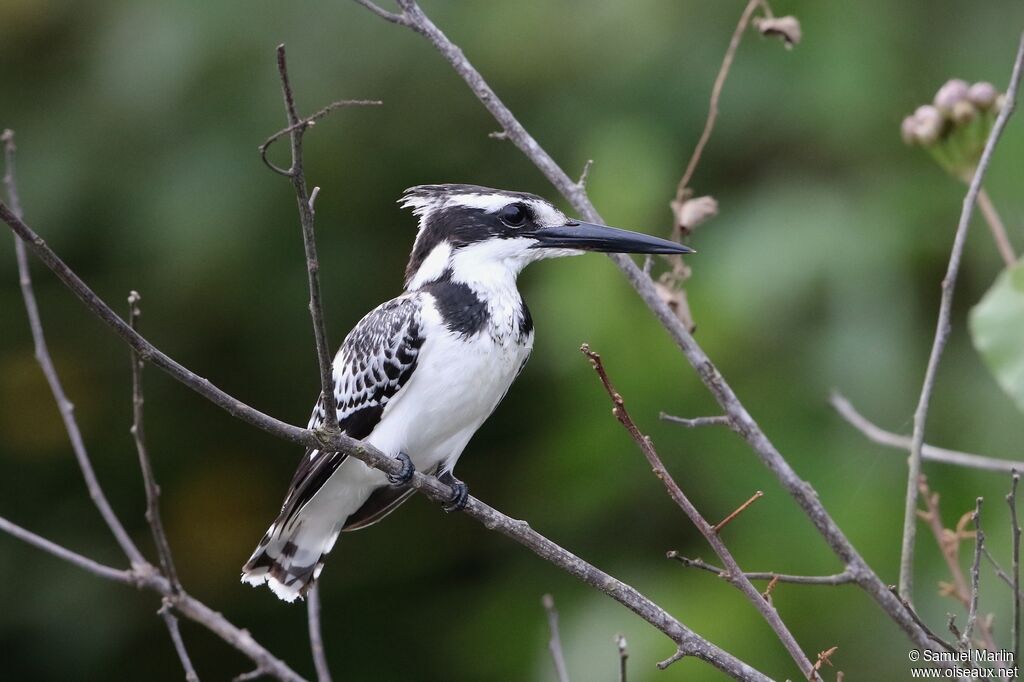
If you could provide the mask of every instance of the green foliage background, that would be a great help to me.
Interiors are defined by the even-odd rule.
[[[543,178],[509,143],[487,138],[496,125],[426,42],[348,2],[210,2],[3,0],[0,4],[0,124],[18,131],[20,186],[28,220],[105,299],[121,303],[131,288],[143,293],[144,333],[178,360],[251,404],[293,423],[304,423],[318,389],[301,245],[291,187],[260,164],[255,147],[284,123],[272,50],[286,41],[300,106],[307,112],[337,98],[380,98],[383,108],[339,111],[307,137],[308,178],[324,188],[317,204],[328,328],[334,344],[370,307],[397,293],[415,223],[393,203],[407,185],[453,180],[554,194]],[[689,291],[701,341],[748,407],[883,579],[895,582],[905,480],[904,457],[868,444],[826,407],[828,391],[840,387],[871,419],[908,433],[934,325],[941,278],[964,190],[920,152],[899,143],[899,121],[952,75],[1005,85],[1024,13],[1019,2],[928,0],[846,3],[777,0],[774,10],[801,18],[805,41],[793,51],[748,33],[723,96],[719,125],[693,182],[721,202],[721,215],[698,231]],[[657,421],[659,410],[685,415],[715,414],[717,408],[663,331],[607,259],[591,256],[533,267],[521,280],[539,330],[533,361],[470,446],[458,469],[475,494],[637,587],[713,642],[780,678],[798,674],[759,616],[724,582],[666,561],[667,548],[710,558],[711,553],[666,496],[617,422],[578,347],[585,340],[600,352],[641,427],[651,434],[676,478],[710,519],[721,517],[759,488],[767,495],[724,534],[742,566],[813,574],[841,569],[805,518],[741,441],[723,429],[687,431]],[[525,125],[571,173],[591,157],[590,195],[611,224],[658,233],[669,229],[668,201],[704,121],[710,88],[742,2],[532,0],[514,3],[425,1],[425,8],[471,58]],[[671,643],[632,614],[471,520],[416,497],[380,527],[343,537],[323,575],[324,630],[337,679],[552,680],[540,595],[553,592],[560,608],[568,664],[575,680],[614,680],[616,631],[630,641],[630,679],[720,679],[710,667],[688,660],[661,674],[653,663],[673,653]],[[239,569],[275,512],[300,452],[228,417],[152,369],[147,374],[147,426],[172,546],[186,587],[309,676],[304,610],[238,583]],[[7,537],[0,537],[0,640],[6,679],[181,679],[153,597],[100,581]],[[106,563],[124,564],[85,493],[51,397],[34,363],[9,239],[0,241],[0,514]],[[131,443],[127,350],[34,262],[37,290],[53,353],[112,503],[147,550],[143,489]],[[969,344],[965,314],[994,280],[1001,263],[980,221],[969,239],[948,352],[941,370],[927,438],[939,445],[1021,458],[1024,424]],[[774,601],[808,653],[839,645],[834,662],[851,679],[906,679],[908,641],[856,589],[780,586]],[[983,494],[991,550],[1008,565],[1004,477],[925,464],[950,525]],[[1012,121],[986,184],[1022,249],[1024,122]],[[918,575],[919,609],[937,630],[956,605],[936,592],[947,573],[927,532],[920,533]],[[247,661],[197,626],[183,622],[184,635],[203,679],[226,679],[249,668]],[[981,611],[995,613],[999,641],[1008,642],[1009,592],[985,571]]]

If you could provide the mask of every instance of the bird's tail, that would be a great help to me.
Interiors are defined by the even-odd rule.
[[[303,597],[321,573],[326,555],[331,551],[341,530],[335,522],[318,521],[315,514],[306,515],[301,512],[287,522],[280,518],[269,528],[251,557],[243,567],[241,581],[257,587],[265,582],[280,599],[290,603],[299,597]]]

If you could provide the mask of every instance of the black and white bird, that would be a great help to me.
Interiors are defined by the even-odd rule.
[[[570,219],[552,204],[536,195],[468,185],[421,185],[407,190],[399,202],[419,218],[419,228],[406,271],[404,293],[369,312],[346,337],[332,364],[339,426],[345,433],[403,461],[405,476],[393,478],[343,454],[308,450],[296,471],[278,516],[243,569],[242,581],[257,586],[266,582],[276,595],[289,603],[303,595],[320,575],[326,558],[342,531],[359,530],[380,521],[413,493],[406,484],[414,469],[438,476],[456,492],[445,509],[453,512],[466,504],[467,487],[453,476],[454,466],[473,434],[491,414],[523,368],[533,346],[534,332],[531,315],[517,288],[517,276],[529,263],[546,258],[577,255],[585,251],[657,254],[691,254],[689,248],[667,240]],[[315,407],[308,427],[318,428],[324,417],[322,401]]]

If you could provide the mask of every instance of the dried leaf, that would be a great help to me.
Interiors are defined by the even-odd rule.
[[[792,16],[785,16],[781,17],[762,17],[754,20],[754,25],[763,36],[776,36],[783,40],[785,45],[786,49],[790,49],[801,41],[802,35],[800,23],[796,17]]]
[[[711,196],[702,196],[685,200],[681,203],[672,200],[671,206],[677,222],[686,233],[718,214],[718,202]]]

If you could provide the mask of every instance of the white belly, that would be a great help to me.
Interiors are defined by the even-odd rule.
[[[442,464],[450,470],[472,436],[494,410],[507,391],[529,354],[533,342],[522,345],[512,339],[500,344],[485,332],[465,340],[446,332],[429,336],[421,352],[418,364],[408,384],[388,405],[379,424],[366,440],[388,454],[407,453],[419,471],[429,471]]]
[[[470,439],[501,401],[532,351],[533,331],[521,339],[513,333],[493,334],[489,328],[466,339],[448,330],[434,306],[423,306],[422,319],[426,339],[419,353],[416,367],[408,381],[389,401],[378,424],[365,440],[388,455],[408,454],[417,471],[423,473],[451,471]],[[334,519],[339,526],[366,501],[375,489],[388,484],[386,475],[353,458],[348,458],[315,497],[312,504],[321,508],[325,517]]]

